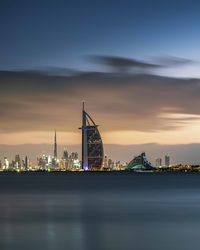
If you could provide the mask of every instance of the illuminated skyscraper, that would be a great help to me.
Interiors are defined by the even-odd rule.
[[[25,160],[25,170],[29,169],[28,168],[28,157],[26,155]]]
[[[15,156],[15,162],[17,167],[21,167],[21,162],[20,155],[19,154]]]
[[[82,120],[82,128],[81,126],[82,132],[82,168],[87,171],[88,170],[100,170],[102,166],[104,154],[103,149],[103,145],[101,137],[99,132],[98,127],[86,111],[85,111],[84,107],[84,103],[83,101]]]
[[[160,158],[156,158],[155,163],[156,168],[157,167],[161,167],[162,165],[162,159]]]
[[[107,170],[108,168],[108,158],[109,157],[105,156],[103,162],[103,169]]]
[[[169,155],[165,155],[165,166],[168,167],[170,166],[170,156]]]
[[[4,156],[4,169],[7,170],[8,170],[9,166],[9,161],[6,156],[5,158]]]
[[[57,143],[56,130],[55,131],[54,144],[54,158],[56,161],[57,157]]]
[[[68,153],[66,149],[66,147],[63,152],[63,158],[64,160],[68,160]]]

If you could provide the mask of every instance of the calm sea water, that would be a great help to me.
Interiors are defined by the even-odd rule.
[[[0,173],[0,250],[7,250],[97,250],[180,250],[200,249],[200,174],[162,173],[30,173],[18,174]]]

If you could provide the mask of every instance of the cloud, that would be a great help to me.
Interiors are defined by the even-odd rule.
[[[148,61],[133,59],[135,58],[128,58],[113,56],[90,56],[89,59],[92,63],[96,63],[100,65],[103,65],[108,70],[112,72],[125,73],[129,72],[134,73],[149,73],[156,70],[163,69],[171,67],[179,67],[195,64],[198,62],[189,59],[170,56],[163,56],[158,58],[154,58]]]
[[[169,67],[182,66],[196,63],[198,63],[190,59],[182,58],[171,56],[165,56],[155,59],[157,62],[159,64],[164,67]]]
[[[127,71],[131,69],[137,68],[142,69],[150,69],[160,67],[160,65],[147,62],[144,62],[139,60],[126,58],[113,56],[92,56],[88,58],[93,62],[104,65],[105,66],[110,67],[115,71],[124,72],[122,71]]]
[[[59,74],[59,69],[50,73],[33,71],[14,72],[4,71],[0,72],[0,132],[7,132],[40,131],[48,131],[52,130],[56,127],[58,130],[68,132],[76,132],[81,122],[81,101],[86,99],[86,107],[89,113],[93,116],[95,121],[100,124],[103,131],[127,130],[146,131],[161,131],[178,129],[188,125],[188,120],[194,120],[179,114],[200,115],[200,101],[199,97],[200,93],[200,79],[185,79],[145,74],[114,74],[98,72],[82,72],[78,71],[67,75]],[[137,62],[131,61],[127,60],[119,60],[119,65],[141,65]],[[173,117],[167,116],[174,113]]]

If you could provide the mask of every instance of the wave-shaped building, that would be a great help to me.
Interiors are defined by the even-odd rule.
[[[83,102],[82,119],[82,128],[81,126],[82,134],[82,167],[85,171],[90,170],[100,170],[102,166],[103,162],[104,155],[103,144],[100,133],[98,129],[98,127],[93,120],[90,115],[86,112],[84,107],[84,103]]]
[[[147,160],[145,152],[142,152],[141,154],[133,158],[134,159],[130,161],[126,168],[127,170],[140,171],[150,171],[155,170],[155,169],[149,161]]]

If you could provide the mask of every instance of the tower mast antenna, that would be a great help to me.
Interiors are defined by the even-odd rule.
[[[57,141],[56,130],[55,128],[55,132],[54,143],[54,158],[57,159]]]
[[[85,109],[85,101],[83,99],[82,104],[82,108],[84,112]]]

